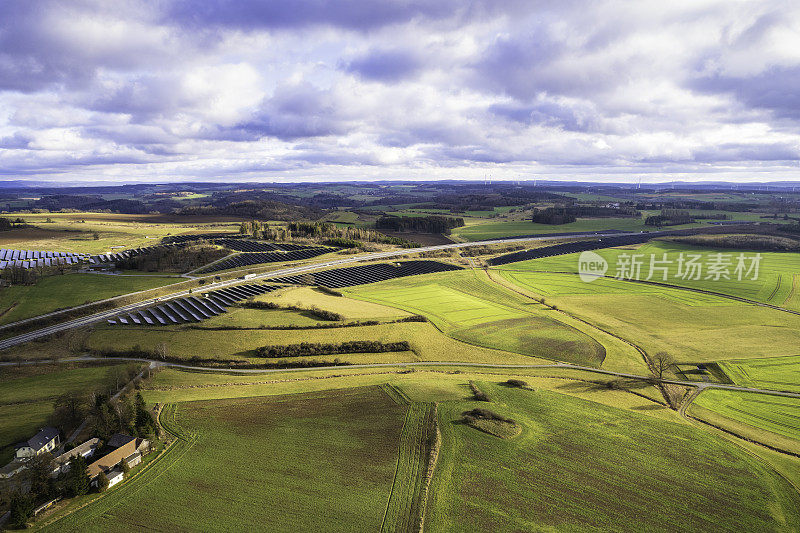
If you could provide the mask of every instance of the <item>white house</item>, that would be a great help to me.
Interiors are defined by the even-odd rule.
[[[69,471],[70,467],[70,461],[75,457],[80,455],[86,458],[91,457],[99,446],[100,442],[100,438],[93,438],[54,458],[54,467],[53,476],[56,476],[60,473],[65,473]]]
[[[16,450],[16,457],[22,459],[28,459],[39,455],[46,452],[51,452],[59,446],[60,442],[58,429],[51,427],[44,427],[39,432],[26,442],[19,444]]]
[[[124,480],[124,472],[120,469],[114,469],[108,472],[107,477],[109,481],[109,488],[115,485],[120,482]]]

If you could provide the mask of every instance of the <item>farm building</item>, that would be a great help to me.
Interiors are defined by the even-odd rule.
[[[52,452],[60,445],[59,430],[52,427],[44,427],[35,435],[27,441],[18,445],[16,451],[16,457],[20,459],[28,459],[46,452]]]
[[[120,482],[124,480],[124,475],[123,471],[119,468],[115,468],[107,473],[106,475],[109,481],[109,488],[115,485]]]
[[[16,458],[0,469],[0,479],[6,479],[10,478],[24,470],[26,468],[24,460],[18,459]]]
[[[116,468],[119,463],[137,452],[135,438],[131,438],[131,440],[95,461],[88,466],[88,474],[94,485],[97,485],[97,478],[100,473],[106,473],[107,477],[111,471]]]
[[[137,451],[129,456],[123,459],[124,463],[130,468],[131,468],[141,463],[142,459],[142,454]]]
[[[60,473],[65,473],[69,471],[70,467],[69,462],[75,457],[79,455],[89,458],[94,454],[100,443],[99,438],[93,438],[54,458],[54,468],[53,475],[56,476]]]
[[[112,436],[107,443],[108,447],[113,448],[119,448],[132,441],[136,441],[136,438],[125,434],[117,433]]]

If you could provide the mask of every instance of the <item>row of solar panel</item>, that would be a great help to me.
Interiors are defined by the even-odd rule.
[[[120,324],[125,325],[136,324],[159,325],[179,324],[191,322],[198,322],[226,312],[226,308],[239,301],[270,292],[280,288],[280,286],[268,285],[247,284],[211,291],[199,297],[189,297],[171,300],[146,309],[127,314],[120,315],[114,319],[109,319],[108,323],[112,325]]]
[[[69,257],[82,258],[88,257],[88,254],[80,254],[65,252],[36,251],[26,250],[20,250],[0,249],[0,260],[6,261],[17,260],[35,260],[47,258],[65,258]]]
[[[78,254],[67,252],[53,252],[22,250],[12,250],[0,249],[0,269],[14,267],[30,268],[48,266],[60,264],[77,264],[83,262],[97,264],[122,261],[126,259],[148,253],[162,247],[180,247],[188,245],[195,239],[187,239],[170,243],[96,255]],[[237,251],[246,252],[258,252],[281,251],[292,252],[317,248],[302,245],[282,243],[265,243],[253,241],[225,238],[213,240],[215,243]],[[321,255],[319,252],[295,257],[279,256],[269,257],[265,260],[261,256],[248,259],[232,260],[232,266],[227,266],[223,268],[211,268],[205,272],[212,272],[246,265],[279,261],[303,259]]]
[[[222,238],[213,240],[214,243],[225,247],[235,251],[246,252],[290,251],[309,248],[309,245],[302,245],[286,243],[269,243],[247,240],[228,238]]]
[[[596,240],[568,243],[510,253],[493,258],[487,262],[491,265],[501,265],[523,261],[599,249],[606,248],[644,243],[652,238],[653,234],[639,234],[634,235],[615,237],[607,237]]]
[[[288,261],[295,261],[308,259],[334,251],[332,248],[320,247],[306,248],[290,251],[278,251],[241,254],[231,258],[210,265],[198,271],[201,274],[215,272],[229,269],[238,268],[259,264]]]
[[[419,260],[421,261],[406,261],[399,263],[385,263],[335,269],[297,276],[290,276],[271,279],[272,282],[285,283],[304,284],[309,282],[330,288],[339,288],[372,283],[407,276],[457,270],[461,270],[460,266],[434,261]]]

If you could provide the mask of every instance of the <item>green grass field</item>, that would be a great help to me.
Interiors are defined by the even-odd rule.
[[[420,521],[422,510],[421,500],[429,456],[435,433],[435,413],[433,405],[428,403],[413,403],[408,406],[400,438],[399,453],[395,478],[386,509],[381,531],[387,532],[406,531],[415,531]],[[407,403],[406,399],[401,396],[401,404]]]
[[[477,241],[533,234],[542,234],[568,232],[588,232],[614,229],[615,230],[636,232],[650,230],[654,228],[644,225],[644,219],[634,218],[582,218],[572,223],[560,225],[539,224],[526,221],[473,221],[463,227],[453,229],[452,235],[464,241]],[[697,227],[698,223],[690,225],[676,226],[675,229]]]
[[[49,416],[53,411],[53,400],[63,393],[78,391],[109,390],[115,387],[115,374],[126,365],[108,365],[80,366],[72,364],[69,365],[43,365],[16,367],[4,367],[0,372],[0,465],[5,464],[14,454],[14,444],[29,438],[45,425]]]
[[[227,530],[309,531],[321,528],[327,531],[374,531],[380,529],[396,470],[399,440],[405,409],[376,387],[291,396],[183,403],[176,406],[175,422],[193,443],[183,454],[173,457],[168,464],[157,465],[153,472],[111,489],[102,499],[45,528],[54,531],[127,531],[144,528],[167,530],[218,531]]]
[[[126,249],[157,244],[164,236],[191,233],[237,232],[239,227],[235,217],[204,217],[198,220],[194,217],[171,217],[167,215],[139,215],[85,212],[87,213],[46,213],[42,214],[16,213],[5,215],[14,218],[21,217],[28,223],[37,227],[8,231],[0,234],[0,246],[5,248],[84,253],[102,253],[112,251],[116,248]],[[95,231],[100,236],[94,240]],[[45,222],[49,217],[53,222]]]
[[[524,427],[521,435],[513,439],[499,439],[459,423],[462,411],[482,405],[478,402],[441,402],[442,450],[434,477],[426,521],[426,531],[644,531],[731,530],[762,531],[793,530],[800,527],[800,496],[791,485],[752,456],[730,442],[683,424],[671,423],[542,390],[531,391],[507,388],[483,382],[478,385],[496,400],[488,407],[504,416],[511,417]]]
[[[755,393],[710,389],[701,393],[689,407],[688,414],[734,433],[742,437],[795,453],[800,453],[800,398],[781,397]]]
[[[391,305],[428,317],[441,330],[454,338],[471,344],[550,359],[599,366],[606,357],[605,347],[593,337],[559,320],[539,305],[489,281],[484,273],[475,270],[415,277],[411,279],[393,280],[347,289],[346,294],[371,302]]]
[[[719,364],[722,369],[737,385],[749,387],[781,390],[793,392],[800,392],[800,355],[748,360],[721,361]]]
[[[735,271],[738,255],[744,253],[750,259],[757,251],[727,250],[689,246],[667,241],[652,241],[635,249],[613,248],[595,251],[609,263],[607,275],[617,277],[620,254],[642,254],[641,280],[646,279],[650,272],[650,255],[654,254],[656,260],[662,260],[665,253],[672,263],[668,265],[667,278],[664,282],[662,271],[654,271],[653,281],[726,294],[789,308],[800,309],[800,254],[789,252],[760,252],[762,257],[757,278],[753,281],[753,273],[739,281]],[[682,252],[687,259],[689,254],[697,254],[701,256],[700,262],[707,264],[712,261],[717,253],[731,254],[728,258],[732,263],[728,270],[729,279],[706,279],[709,274],[706,266],[702,271],[699,280],[687,279],[677,275],[679,256]],[[504,270],[531,271],[578,272],[578,254],[564,255],[504,265],[496,268]],[[748,258],[745,265],[749,269],[750,263]]]
[[[163,286],[186,280],[180,278],[172,277],[138,276],[114,276],[98,274],[68,274],[61,276],[45,277],[32,286],[17,285],[0,289],[0,325],[47,313],[56,310],[116,296]]]
[[[507,280],[567,312],[571,313],[623,338],[639,345],[649,353],[668,352],[679,362],[697,362],[766,357],[780,355],[796,355],[800,340],[800,316],[701,293],[603,278],[584,284],[577,275],[503,270],[498,272]]]
[[[89,335],[86,342],[88,349],[111,350],[131,349],[138,345],[145,350],[153,350],[162,342],[168,346],[169,356],[187,359],[194,357],[221,359],[240,359],[262,364],[266,359],[255,357],[255,349],[261,346],[296,344],[303,342],[320,343],[338,343],[358,340],[388,342],[409,341],[413,351],[372,354],[347,354],[300,358],[304,360],[318,360],[331,361],[336,358],[350,363],[402,362],[422,360],[535,363],[543,360],[513,353],[488,349],[463,343],[446,336],[429,323],[397,323],[329,329],[269,330],[252,329],[240,330],[191,329],[177,326],[156,327],[152,326],[98,326]],[[269,320],[253,320],[262,323]]]

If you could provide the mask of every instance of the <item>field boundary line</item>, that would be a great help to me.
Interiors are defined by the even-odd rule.
[[[782,303],[783,306],[787,305],[790,300],[794,297],[797,291],[798,285],[800,281],[800,274],[793,274],[792,283],[792,287],[790,293]]]
[[[438,402],[434,402],[433,407],[434,437],[434,441],[429,454],[428,462],[426,466],[425,478],[420,501],[420,516],[418,532],[423,533],[425,520],[427,513],[428,497],[430,487],[438,460],[442,439],[438,419]]]
[[[783,273],[778,273],[778,277],[776,286],[773,290],[772,292],[766,300],[767,301],[771,301],[775,296],[779,290],[781,286],[783,277]]]
[[[406,412],[403,420],[403,424],[397,446],[397,459],[391,489],[385,506],[383,518],[381,523],[380,530],[382,532],[386,526],[386,522],[397,484],[397,479],[399,474],[402,457],[403,442],[411,415],[411,406],[409,403],[406,408]],[[397,402],[393,395],[385,391],[385,388],[384,391],[393,401]]]
[[[702,426],[706,426],[733,438],[731,442],[759,462],[766,468],[784,480],[800,495],[800,487],[791,479],[787,477],[776,468],[765,458],[759,455],[752,450],[743,445],[739,440],[782,454],[800,458],[800,454],[781,449],[743,436],[731,430],[724,428],[705,420],[688,414],[685,410],[679,413],[690,423],[694,422]],[[701,394],[702,388],[688,400],[686,408]]]
[[[800,311],[797,311],[779,306],[742,297],[708,290],[669,284],[660,282],[630,279],[619,279],[613,276],[603,275],[602,278],[618,281],[656,286],[666,288],[694,292],[733,300],[752,305],[764,307],[796,315],[800,315]],[[559,274],[580,275],[578,272],[536,270],[503,269],[492,266],[491,270],[525,273]]]

